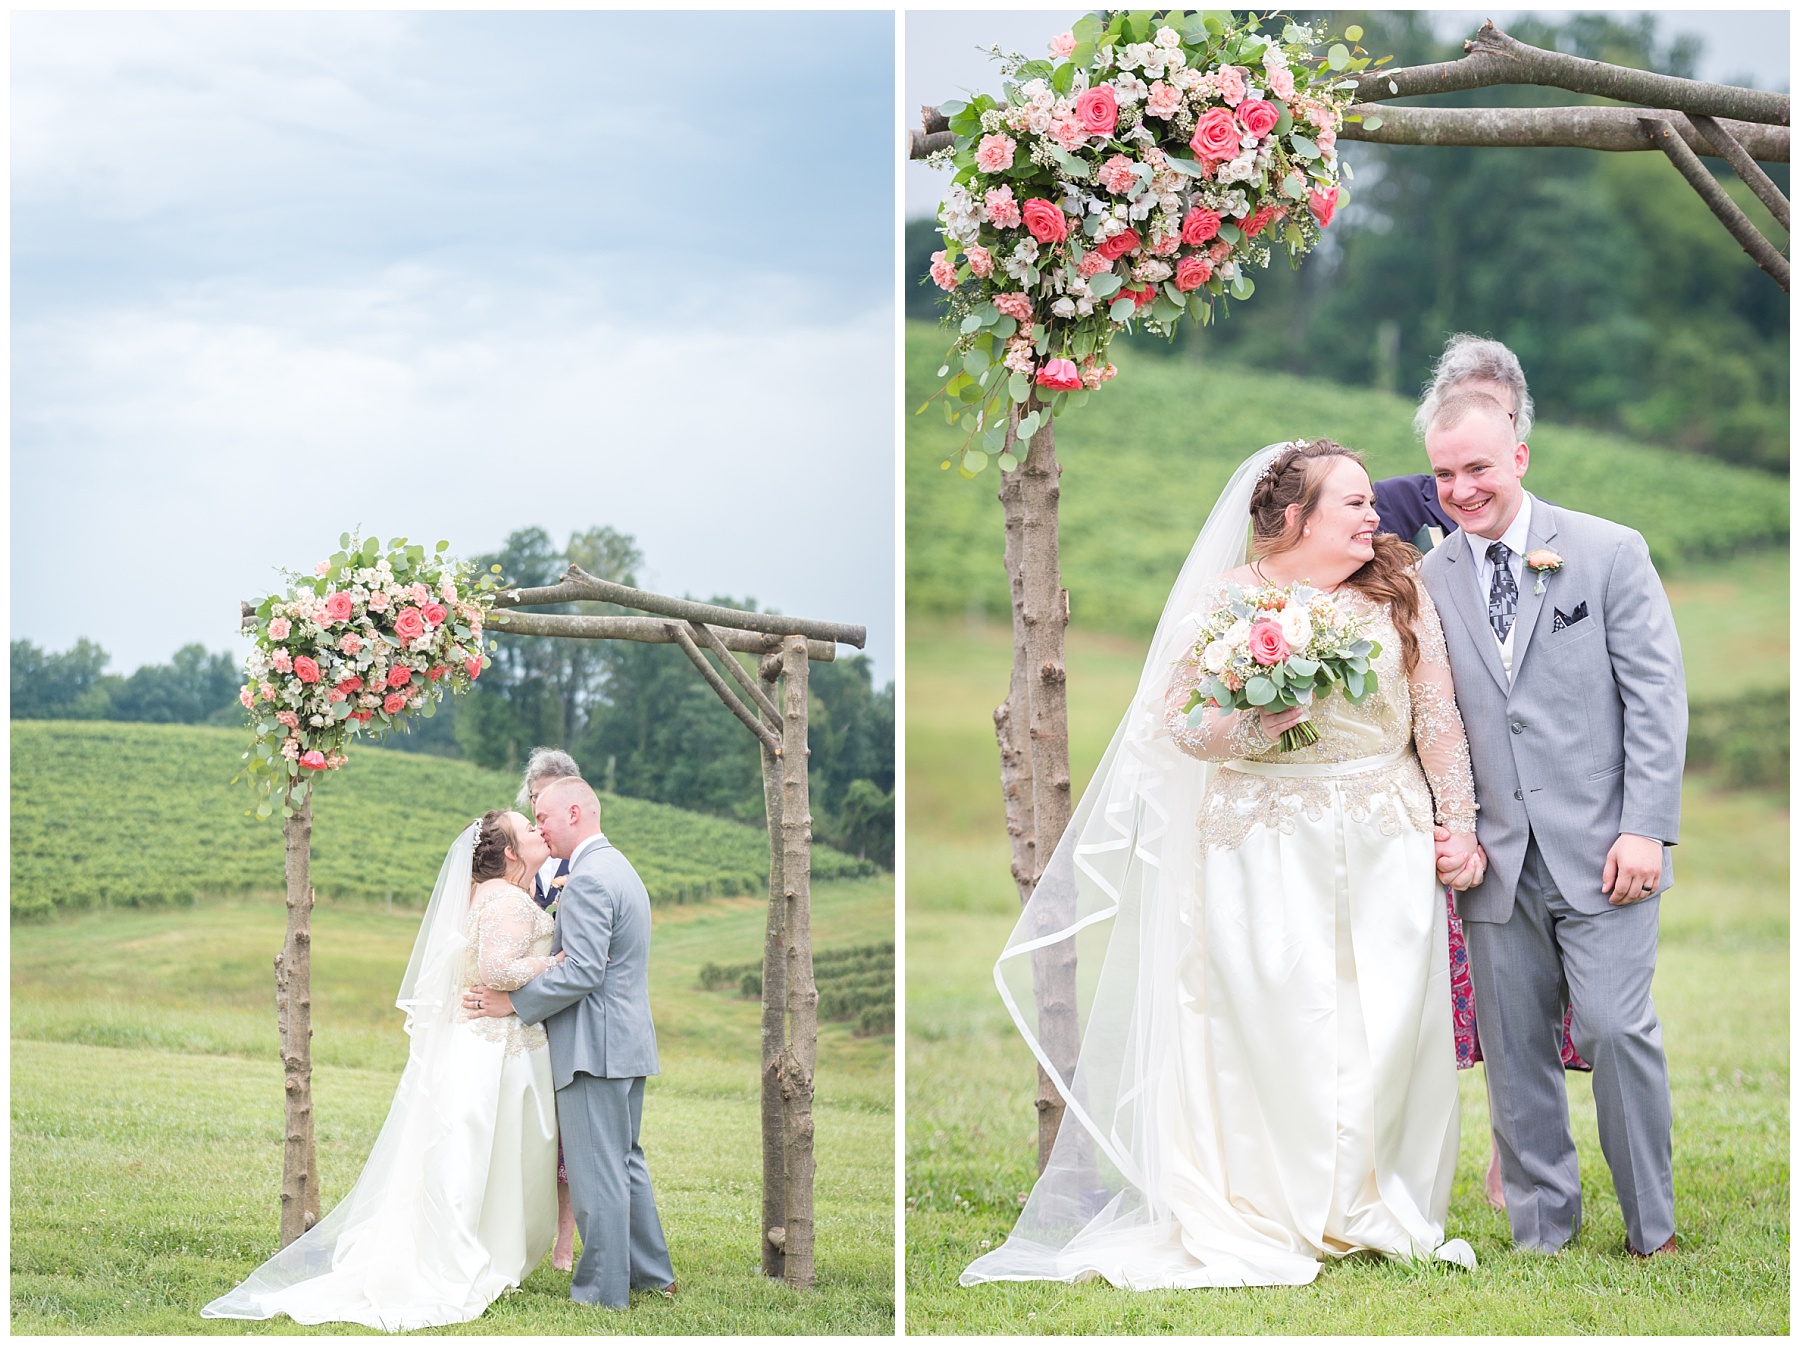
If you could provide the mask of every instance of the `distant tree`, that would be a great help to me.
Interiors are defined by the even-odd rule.
[[[179,648],[169,664],[149,664],[140,667],[113,692],[110,719],[158,723],[202,723],[221,710],[240,712],[232,716],[233,723],[242,716],[237,699],[242,671],[228,653],[209,654],[202,644],[195,643]]]
[[[123,680],[103,674],[110,657],[100,646],[82,637],[70,650],[62,653],[46,652],[27,640],[11,641],[11,717],[18,719],[103,719],[111,717],[111,690]]]

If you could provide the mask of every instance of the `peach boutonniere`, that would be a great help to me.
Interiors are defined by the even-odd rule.
[[[1560,571],[1565,561],[1555,552],[1545,549],[1539,549],[1527,553],[1524,558],[1524,562],[1537,576],[1533,594],[1541,596],[1544,588],[1544,576]]]

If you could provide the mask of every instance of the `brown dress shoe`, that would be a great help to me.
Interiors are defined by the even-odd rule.
[[[1627,1240],[1627,1251],[1630,1256],[1642,1260],[1646,1260],[1659,1255],[1677,1251],[1677,1245],[1675,1237],[1671,1236],[1665,1243],[1650,1253],[1641,1252]]]

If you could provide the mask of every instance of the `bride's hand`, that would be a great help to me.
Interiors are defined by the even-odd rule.
[[[551,961],[553,965],[562,965],[566,960],[566,952],[559,950],[552,956]]]
[[[1259,710],[1263,735],[1272,741],[1279,739],[1282,733],[1306,719],[1306,707],[1294,706],[1273,711],[1267,708]]]

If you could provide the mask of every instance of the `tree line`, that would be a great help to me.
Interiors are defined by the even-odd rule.
[[[466,760],[514,773],[536,745],[569,750],[596,788],[761,826],[764,816],[759,748],[675,646],[496,635],[492,664],[473,689],[384,746]],[[893,683],[876,690],[866,655],[813,665],[809,682],[809,762],[816,836],[828,845],[891,867],[894,843],[895,704]],[[238,726],[242,721],[239,661],[196,644],[179,650],[169,664],[144,666],[126,678],[104,672],[110,658],[101,646],[84,638],[64,652],[46,652],[25,639],[11,642],[12,716],[16,719],[76,718]],[[571,561],[595,576],[634,586],[644,559],[633,538],[605,526],[577,532],[560,548],[541,527],[516,530],[494,554],[476,558],[482,569],[498,564],[506,581],[521,588],[554,583]],[[622,611],[610,605],[585,603],[533,610],[598,613]],[[708,601],[755,611],[755,601],[712,594]]]
[[[1279,261],[1253,275],[1257,292],[1210,329],[1185,329],[1172,345],[1151,337],[1128,337],[1136,346],[1206,363],[1216,359],[1410,394],[1423,385],[1448,333],[1466,330],[1501,339],[1520,354],[1541,418],[1606,429],[1777,473],[1788,472],[1788,297],[1751,262],[1662,155],[1573,149],[1425,147],[1341,143],[1352,172],[1350,199],[1318,250],[1295,271]],[[1692,78],[1701,48],[1691,37],[1659,41],[1655,16],[1579,14],[1557,23],[1522,17],[1508,28],[1520,41],[1593,59]],[[1441,40],[1420,11],[1333,12],[1331,24],[1361,23],[1364,47],[1404,67],[1460,57],[1460,39]],[[907,235],[908,316],[937,318],[940,293],[926,279],[935,230],[931,221],[913,221]],[[1601,102],[1543,89],[1491,88],[1434,98],[1433,105],[1514,106]],[[1779,243],[1786,237],[1722,161],[1707,160],[1735,200]],[[1768,173],[1786,192],[1789,166],[1769,163]]]

